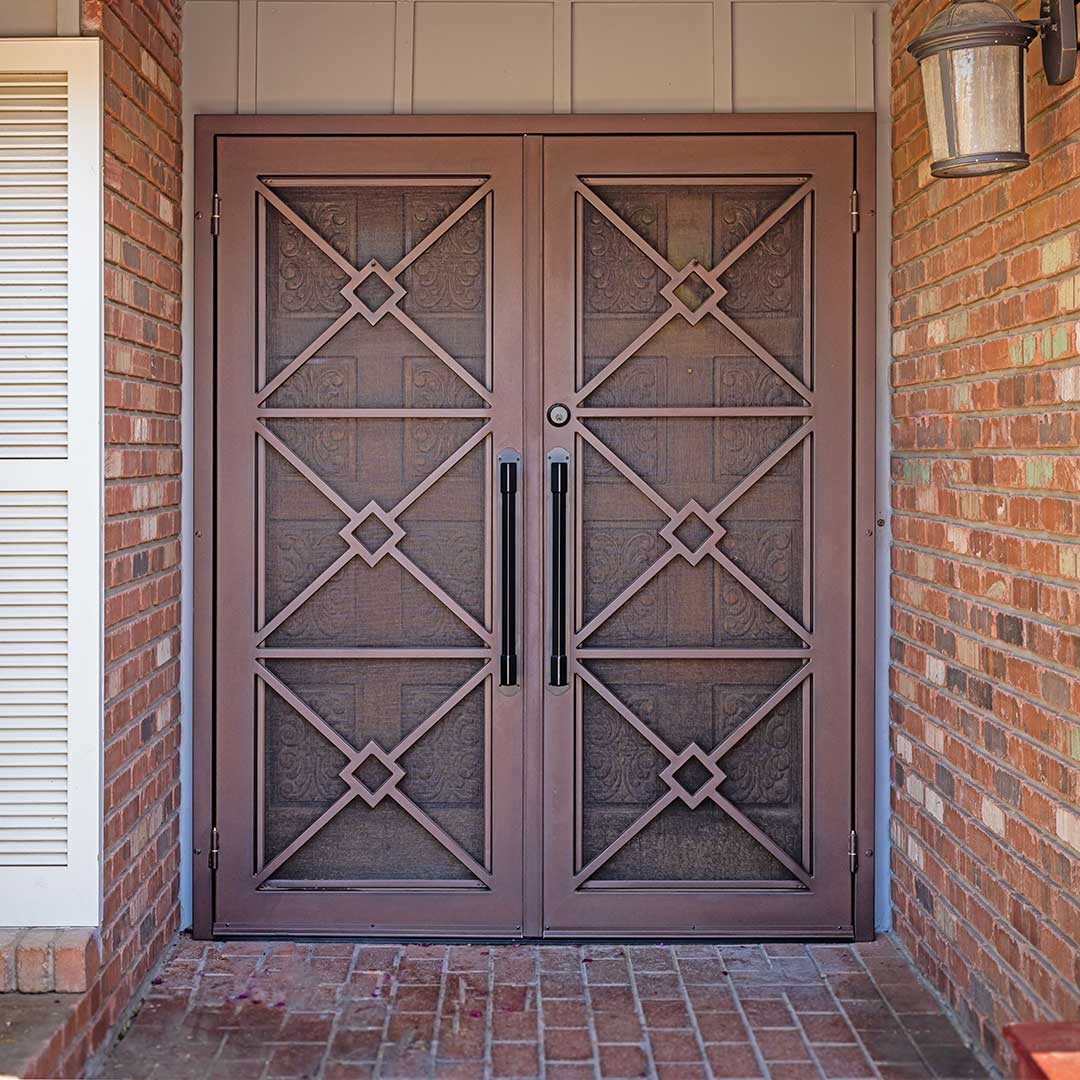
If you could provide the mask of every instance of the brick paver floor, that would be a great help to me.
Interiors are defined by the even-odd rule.
[[[967,1078],[987,1075],[889,938],[858,946],[748,945],[490,945],[198,942],[183,937],[168,959],[130,1028],[97,1074],[105,1077],[202,1078],[432,1078],[542,1077],[551,1080],[641,1077],[678,1078]]]

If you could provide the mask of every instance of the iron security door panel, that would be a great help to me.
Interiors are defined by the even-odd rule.
[[[544,933],[625,935],[850,934],[854,895],[848,849],[852,818],[853,239],[850,199],[854,180],[850,137],[828,135],[752,136],[548,137],[544,150],[544,378],[548,627],[544,735]]]
[[[503,628],[500,618],[500,460],[522,448],[522,159],[520,138],[343,137],[222,139],[217,156],[217,189],[223,210],[217,243],[216,584],[215,614],[216,814],[220,837],[215,889],[215,928],[219,933],[520,934],[522,922],[522,693],[499,686]]]

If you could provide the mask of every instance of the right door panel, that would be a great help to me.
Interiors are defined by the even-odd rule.
[[[566,426],[545,425],[545,450],[570,459],[565,537],[548,498],[548,642],[565,562],[567,687],[549,687],[545,697],[545,933],[838,935],[852,926],[852,882],[847,851],[852,818],[852,527],[853,258],[849,199],[853,184],[853,139],[842,135],[550,138],[544,141],[545,408],[563,402],[572,416]]]

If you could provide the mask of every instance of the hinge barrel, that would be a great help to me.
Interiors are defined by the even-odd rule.
[[[850,198],[850,211],[852,234],[859,232],[860,222],[860,215],[858,191],[853,189]]]
[[[853,875],[857,872],[858,866],[857,834],[855,830],[851,830],[849,838],[849,846],[848,850],[850,871]]]
[[[208,863],[210,871],[217,871],[219,862],[219,853],[220,849],[218,828],[216,826],[211,829],[211,841],[208,858]]]
[[[221,215],[221,200],[219,194],[214,193],[212,201],[212,212],[210,218],[211,236],[219,236]]]

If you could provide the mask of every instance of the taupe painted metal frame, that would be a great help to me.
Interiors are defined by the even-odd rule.
[[[214,814],[213,622],[215,602],[214,553],[215,255],[209,224],[216,181],[216,152],[222,141],[255,136],[379,136],[384,137],[522,135],[525,200],[523,239],[526,280],[541,281],[543,250],[542,196],[545,136],[754,134],[758,135],[829,134],[838,138],[856,179],[864,225],[853,239],[852,256],[855,290],[851,331],[855,361],[851,428],[854,468],[853,576],[852,613],[856,648],[851,659],[853,728],[852,824],[861,839],[859,869],[852,879],[852,923],[846,928],[804,930],[801,936],[870,938],[873,934],[874,732],[874,553],[875,544],[874,435],[875,117],[871,114],[736,115],[343,117],[339,116],[209,116],[196,118],[195,188],[195,424],[194,569],[195,639],[193,821],[195,935],[203,937],[234,932],[214,923],[214,881],[206,860]],[[527,460],[540,461],[544,443],[542,363],[543,300],[535,289],[526,291],[522,315],[525,355],[523,396],[527,423],[522,450]],[[522,734],[526,759],[542,760],[542,726],[537,720],[544,708],[543,629],[534,619],[523,640],[523,680],[526,721]],[[538,768],[526,770],[523,787],[526,850],[542,850],[543,778]],[[541,910],[542,874],[538,859],[529,859],[523,868],[523,936],[536,937],[544,932]],[[532,498],[522,503],[524,539],[542,535],[543,502]],[[522,609],[536,610],[544,605],[542,573],[526,572]],[[735,931],[740,936],[770,933],[768,925],[746,925]],[[524,548],[524,566],[538,566],[537,553]]]
[[[608,207],[589,185],[617,183],[715,183],[717,142],[697,135],[669,135],[656,149],[664,177],[640,176],[641,152],[635,140],[623,137],[549,138],[545,144],[545,390],[548,400],[571,402],[575,416],[565,428],[547,428],[545,450],[564,449],[576,457],[575,491],[587,484],[580,451],[587,445],[669,520],[658,534],[669,546],[588,622],[581,617],[582,568],[576,563],[578,608],[569,660],[571,671],[670,763],[660,774],[668,789],[585,866],[569,857],[581,844],[582,816],[581,696],[550,697],[545,716],[545,935],[556,936],[615,929],[635,936],[670,933],[672,926],[697,934],[823,936],[850,933],[852,904],[848,871],[851,795],[844,793],[852,735],[830,719],[849,714],[852,689],[845,648],[852,621],[843,600],[853,587],[850,484],[836,474],[853,452],[844,430],[852,414],[854,267],[835,260],[836,249],[850,232],[850,197],[855,171],[848,136],[792,134],[782,140],[743,134],[729,151],[743,183],[784,183],[792,192],[712,268],[691,261],[680,272]],[[692,744],[678,754],[585,666],[600,657],[637,661],[682,659],[692,653],[703,658],[798,659],[804,664],[711,752]],[[589,429],[587,418],[643,415],[661,417],[790,416],[804,421],[714,507],[672,505]],[[677,316],[692,325],[710,315],[793,390],[806,407],[583,408],[590,395]],[[799,648],[595,648],[589,637],[677,558],[696,565],[708,556],[794,634]],[[662,882],[595,879],[596,872],[678,799],[692,808],[709,798],[789,872],[792,881]],[[718,307],[724,273],[796,207],[812,199],[817,243],[810,245],[811,214],[805,213],[803,334],[816,359],[812,390]],[[606,220],[659,269],[666,309],[587,382],[582,377],[581,280],[574,249],[576,199]],[[795,619],[718,547],[725,532],[718,519],[784,458],[814,439],[812,497],[810,456],[803,453],[804,530],[813,518],[813,535],[804,539],[804,611],[816,611],[812,631]],[[808,692],[803,693],[803,863],[794,860],[721,793],[721,759],[809,678],[818,723],[811,729]],[[691,312],[674,290],[692,272],[710,287],[711,294]],[[691,552],[676,533],[690,513],[706,526],[710,535]],[[711,777],[691,795],[675,776],[692,756]],[[815,591],[831,601],[805,604],[812,567]],[[583,547],[579,511],[577,549]],[[821,557],[809,560],[811,542]],[[822,753],[826,740],[836,753]]]
[[[215,510],[224,541],[216,551],[216,572],[237,591],[215,613],[220,658],[229,671],[215,683],[215,704],[220,716],[248,717],[255,688],[256,725],[234,722],[216,748],[218,822],[223,853],[215,883],[216,922],[225,932],[256,933],[283,926],[314,933],[465,932],[521,933],[520,782],[512,763],[521,761],[521,698],[490,693],[497,652],[488,593],[486,617],[479,621],[400,549],[400,515],[476,448],[486,452],[486,521],[490,527],[494,449],[519,446],[522,436],[521,347],[521,141],[510,137],[462,140],[433,136],[420,140],[389,136],[378,139],[368,170],[383,188],[438,171],[471,191],[460,205],[391,266],[354,266],[277,194],[309,156],[326,176],[349,176],[363,147],[362,139],[231,139],[217,154],[217,188],[223,204],[236,209],[218,236],[218,291],[229,298],[229,311],[219,314],[216,338],[220,355],[257,361],[258,390],[230,371],[219,378],[216,483],[229,485]],[[283,409],[266,407],[271,394],[354,318],[395,320],[490,408],[470,411],[481,426],[386,510],[374,501],[354,507],[267,425],[281,416],[461,417],[462,410],[398,408]],[[372,741],[354,747],[269,669],[272,660],[414,657],[472,657],[480,668],[397,744],[384,748]],[[355,558],[373,567],[385,558],[393,561],[475,636],[477,648],[285,648],[273,645],[272,633]],[[487,354],[500,360],[493,391],[473,376],[397,304],[407,292],[398,278],[481,202],[490,209],[499,274],[489,281]],[[278,869],[357,798],[373,807],[387,799],[429,834],[461,867],[457,880],[278,882]],[[487,836],[484,859],[474,858],[402,789],[404,755],[474,690],[483,685],[487,728],[485,760],[494,766],[485,784]],[[278,455],[343,514],[344,552],[269,620],[262,609],[262,504],[248,478],[263,473],[262,461],[271,453]],[[272,859],[263,863],[264,695],[269,688],[345,757],[342,794]],[[345,311],[267,382],[262,326],[268,306],[260,293],[268,271],[261,242],[263,217],[271,211],[286,221],[342,273]],[[368,307],[355,290],[374,273],[389,293],[376,308]],[[355,534],[369,517],[381,522],[385,538],[372,551]],[[364,784],[357,772],[370,757],[381,764],[384,776],[375,788]],[[485,580],[492,579],[490,531],[485,547]],[[255,598],[259,629],[252,631],[248,596]]]

